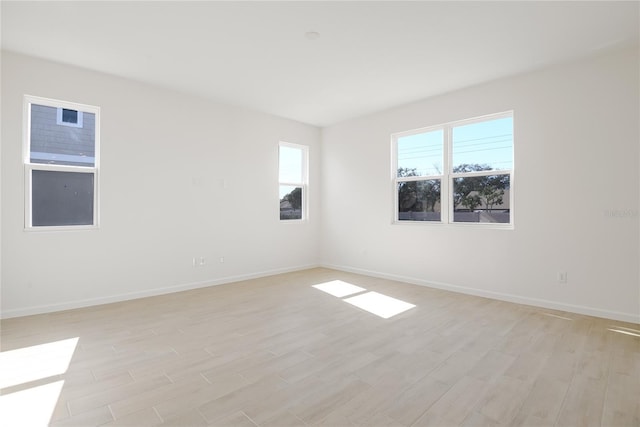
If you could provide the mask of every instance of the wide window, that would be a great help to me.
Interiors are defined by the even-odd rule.
[[[99,154],[99,108],[70,102],[25,96],[25,128],[24,157],[26,190],[25,201],[25,228],[30,229],[63,229],[96,227],[98,223],[98,176]]]
[[[513,167],[513,115],[509,112],[396,134],[392,136],[394,159],[393,173],[395,222],[481,223],[499,225],[513,225],[512,211]]]
[[[307,191],[307,179],[308,151],[307,147],[300,145],[281,142],[279,145],[279,184],[280,220],[301,220],[306,219]]]

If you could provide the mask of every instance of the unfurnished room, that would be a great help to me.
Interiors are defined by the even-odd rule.
[[[0,73],[0,426],[390,426],[640,426],[640,1],[0,1],[1,46]]]

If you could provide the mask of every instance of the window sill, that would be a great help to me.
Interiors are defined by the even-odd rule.
[[[484,223],[464,223],[460,222],[456,223],[448,223],[437,221],[392,221],[391,225],[413,226],[442,227],[485,229],[498,230],[514,230],[514,226],[512,223],[508,224]]]
[[[94,225],[75,225],[73,226],[47,226],[25,227],[24,230],[26,232],[58,232],[63,231],[67,232],[78,231],[87,231],[98,230],[100,226]]]

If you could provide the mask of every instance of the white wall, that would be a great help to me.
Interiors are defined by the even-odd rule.
[[[322,264],[333,267],[520,302],[624,320],[640,322],[640,156],[638,51],[622,51],[439,96],[320,130],[313,127],[97,73],[10,53],[2,52],[1,231],[1,315],[7,317],[49,311],[154,294]],[[392,190],[390,178],[390,133],[512,109],[515,113],[515,230],[490,230],[456,226],[392,225]],[[97,231],[42,233],[23,230],[22,97],[24,93],[100,106],[102,110],[101,226]],[[306,224],[280,224],[277,217],[277,145],[279,140],[311,145],[312,220]],[[563,286],[556,283],[557,271],[568,271],[569,282]],[[192,257],[206,257],[206,267],[193,268]]]
[[[314,127],[263,114],[232,107],[122,79],[7,52],[2,52],[2,250],[2,316],[7,317],[55,310],[166,292],[316,265],[318,258],[319,213],[317,200],[311,200],[310,221],[304,224],[280,224],[277,181],[278,141],[310,145],[312,191],[319,189],[320,130]],[[101,106],[101,120],[100,229],[96,231],[54,232],[24,232],[24,191],[22,159],[22,107],[24,94]],[[193,268],[192,257],[206,257],[206,266]]]
[[[470,88],[397,108],[323,129],[322,244],[322,263],[328,266],[519,302],[625,320],[640,322],[639,231],[639,58],[637,49],[616,52]],[[392,225],[392,192],[390,165],[390,133],[514,109],[515,153],[515,230],[503,230],[437,225]],[[568,284],[557,283],[558,271],[568,271]]]

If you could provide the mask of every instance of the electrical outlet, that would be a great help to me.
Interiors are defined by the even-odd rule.
[[[563,284],[567,283],[567,272],[558,272],[557,277],[558,284],[559,283]]]
[[[200,257],[199,261],[199,265],[202,266],[204,266],[206,263],[206,261],[204,257]]]
[[[219,260],[220,263],[224,263],[224,257],[220,257]]]
[[[192,266],[195,267],[197,266],[197,260],[195,256],[192,260]]]

